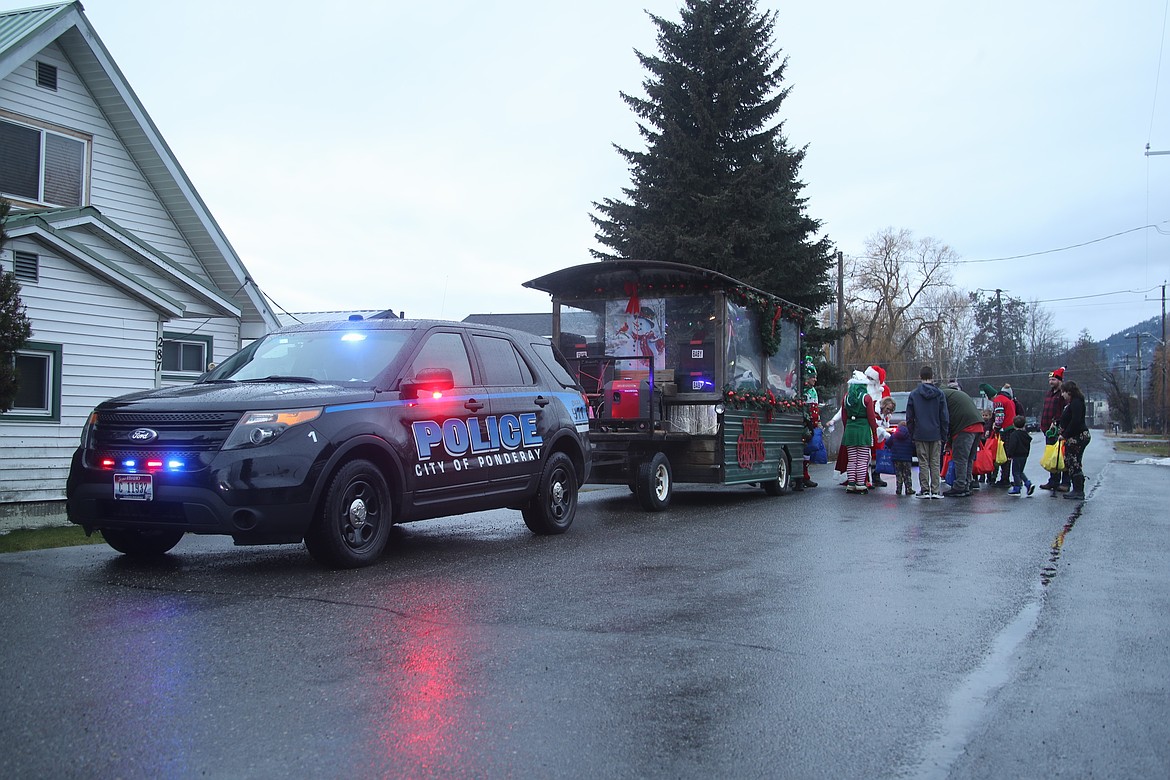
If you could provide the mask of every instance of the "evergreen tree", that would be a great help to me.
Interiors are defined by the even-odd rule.
[[[777,13],[759,13],[756,0],[684,0],[680,23],[649,14],[658,30],[659,57],[636,53],[649,76],[643,83],[647,97],[621,96],[639,118],[639,130],[648,148],[644,152],[615,147],[629,163],[633,185],[623,189],[626,199],[607,199],[595,205],[596,240],[611,251],[593,251],[599,259],[631,259],[680,262],[715,270],[815,311],[833,299],[829,270],[835,261],[828,237],[816,238],[822,224],[805,213],[804,184],[797,178],[806,149],[790,149],[776,116],[789,89],[783,85],[786,63],[772,43]]]
[[[15,369],[14,356],[15,351],[22,347],[31,334],[31,326],[20,297],[20,286],[13,273],[0,270],[0,413],[9,411],[18,389],[18,377]],[[0,198],[0,250],[9,239],[4,229],[4,223],[9,213],[11,203]]]

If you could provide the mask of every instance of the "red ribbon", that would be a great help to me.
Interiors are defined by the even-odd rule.
[[[624,286],[624,292],[629,298],[626,308],[626,313],[635,314],[639,314],[641,310],[640,302],[638,294],[638,287],[636,282],[627,282]]]

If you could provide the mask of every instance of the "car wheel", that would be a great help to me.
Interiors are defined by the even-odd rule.
[[[311,556],[322,565],[332,568],[354,568],[368,565],[378,559],[386,546],[392,523],[390,491],[383,475],[376,465],[367,460],[357,459],[348,462],[335,473],[325,494],[322,511],[310,526],[305,536],[305,544]]]
[[[533,533],[541,535],[563,534],[572,524],[577,506],[578,487],[575,469],[569,456],[558,451],[550,456],[541,475],[537,493],[528,506],[522,510],[522,516],[527,526]]]
[[[785,451],[781,451],[778,458],[777,479],[772,481],[767,481],[763,482],[763,489],[770,496],[776,496],[783,495],[789,491],[791,475],[788,455]]]
[[[669,460],[662,452],[657,452],[650,460],[639,464],[636,484],[636,494],[640,504],[645,511],[664,511],[669,505],[672,495],[673,480]]]
[[[180,529],[104,529],[100,531],[107,544],[116,551],[130,556],[143,557],[160,556],[174,548],[185,533]]]

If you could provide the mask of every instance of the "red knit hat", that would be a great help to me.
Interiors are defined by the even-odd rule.
[[[1065,368],[1061,367],[1056,369],[1050,373],[1049,378],[1055,378],[1062,381],[1064,376]]]

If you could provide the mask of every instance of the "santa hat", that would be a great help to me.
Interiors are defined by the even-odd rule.
[[[880,385],[881,383],[881,373],[883,373],[880,368],[872,365],[867,367],[864,372],[864,375],[870,383]]]
[[[1065,371],[1065,367],[1059,367],[1053,371],[1049,374],[1049,378],[1055,378],[1063,382],[1063,378]]]
[[[884,384],[886,377],[886,373],[885,369],[878,365],[874,365],[873,367],[876,371],[878,375],[878,379],[880,383]]]

